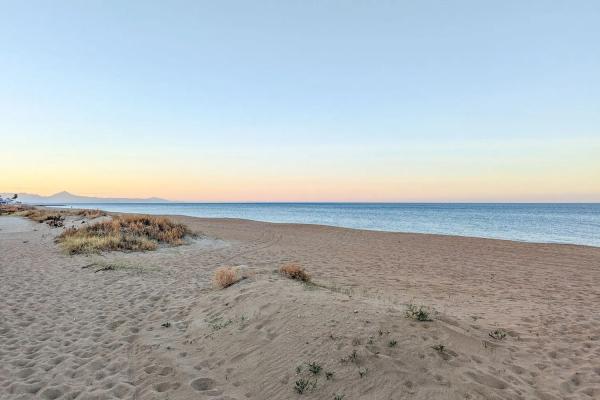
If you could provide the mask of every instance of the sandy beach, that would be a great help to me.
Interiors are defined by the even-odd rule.
[[[539,244],[448,236],[376,232],[311,225],[275,224],[238,220],[172,217],[200,234],[184,245],[137,253],[110,252],[99,255],[66,255],[53,240],[63,230],[20,217],[0,216],[0,399],[342,399],[600,399],[600,248],[569,245]],[[241,265],[249,277],[225,289],[214,288],[211,281],[215,268]],[[314,286],[282,278],[277,268],[292,261],[311,273]],[[417,321],[406,317],[407,304],[424,305],[431,311],[432,321]],[[123,267],[99,272],[94,266],[109,262]],[[297,380],[309,384],[302,395],[295,389]],[[507,334],[502,338],[492,338],[489,333],[499,329]],[[72,217],[64,225],[79,225],[81,220]]]

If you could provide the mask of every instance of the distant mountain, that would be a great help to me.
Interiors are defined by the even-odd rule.
[[[61,204],[84,203],[164,203],[170,201],[163,199],[154,197],[141,199],[133,198],[115,198],[93,197],[75,195],[65,191],[64,191],[48,196],[43,196],[35,194],[23,193],[19,193],[17,200],[23,203],[34,204]]]

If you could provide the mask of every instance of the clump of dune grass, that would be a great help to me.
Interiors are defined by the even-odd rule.
[[[164,244],[176,246],[184,243],[184,237],[192,234],[185,225],[176,223],[164,217],[144,216],[130,215],[132,216],[115,216],[111,220],[98,222],[79,228],[69,228],[56,238],[65,251],[70,254],[93,253],[104,251],[138,251],[155,250],[159,245]]]
[[[297,280],[304,282],[310,282],[311,278],[309,274],[300,266],[296,264],[288,264],[280,267],[279,273],[283,276],[290,279]]]

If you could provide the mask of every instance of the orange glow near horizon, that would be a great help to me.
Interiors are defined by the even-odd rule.
[[[490,148],[480,145],[447,150],[443,145],[407,144],[401,148],[380,149],[344,148],[308,149],[285,148],[235,149],[219,148],[197,154],[186,148],[167,149],[147,147],[143,156],[133,158],[123,150],[114,150],[107,147],[92,149],[62,149],[57,153],[47,152],[43,146],[11,153],[3,159],[8,167],[0,178],[0,193],[21,192],[48,195],[65,190],[77,195],[138,198],[157,197],[179,201],[239,202],[308,201],[434,202],[455,201],[467,202],[520,201],[600,201],[600,140],[584,142],[564,140],[544,143],[518,143]]]

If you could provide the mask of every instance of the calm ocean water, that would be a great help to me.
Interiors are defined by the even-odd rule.
[[[77,204],[72,207],[98,208],[109,211],[205,217],[241,218],[261,221],[317,224],[384,231],[430,233],[493,238],[546,243],[565,243],[600,246],[600,204],[475,204],[395,203],[391,204],[371,203],[169,203],[152,204],[146,203],[124,204],[99,203],[86,205]]]

